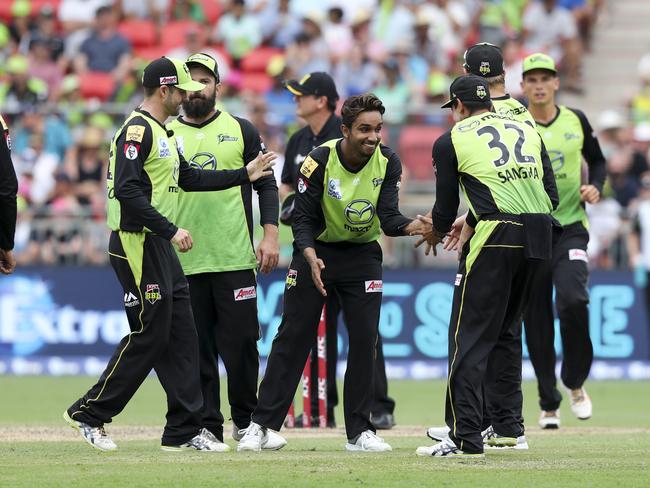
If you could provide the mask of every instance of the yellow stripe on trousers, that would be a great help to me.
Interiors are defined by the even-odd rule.
[[[448,391],[453,419],[453,435],[456,436],[456,424],[457,420],[453,400],[451,382],[458,350],[458,337],[462,315],[466,288],[471,270],[485,244],[496,228],[502,222],[498,221],[479,221],[475,229],[475,233],[470,242],[470,250],[465,260],[465,276],[463,282],[463,287],[454,337],[454,352],[448,375]],[[463,450],[463,442],[462,439],[459,448]]]
[[[95,398],[88,400],[79,407],[89,409],[89,403],[97,401],[103,393],[110,378],[113,374],[119,364],[124,353],[130,344],[133,335],[142,333],[144,326],[142,319],[142,315],[144,310],[144,301],[140,285],[141,284],[144,248],[146,234],[142,233],[132,233],[119,231],[119,235],[126,258],[135,280],[137,291],[139,295],[141,308],[138,317],[140,324],[140,330],[130,332],[126,343],[120,352],[119,356],[110,372],[107,376],[99,392]],[[77,410],[70,416],[74,419],[74,415],[81,412],[81,410]],[[124,260],[123,256],[116,255],[108,253]]]

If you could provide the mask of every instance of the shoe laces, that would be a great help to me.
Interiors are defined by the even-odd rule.
[[[241,429],[240,434],[243,430],[244,435],[247,436],[256,436],[259,434],[264,434],[264,430],[263,427],[253,422],[251,422],[249,426],[245,429]]]
[[[490,439],[498,437],[498,436],[491,425],[482,433],[483,440],[486,441]]]
[[[214,443],[222,443],[217,438],[212,432],[205,428],[203,428],[199,434],[207,440]]]

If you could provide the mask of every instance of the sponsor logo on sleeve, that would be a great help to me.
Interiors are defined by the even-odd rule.
[[[588,262],[588,256],[586,251],[581,249],[570,249],[569,252],[569,260],[574,261],[572,260],[577,260],[581,261]]]
[[[234,301],[241,301],[256,298],[256,290],[255,286],[249,286],[251,287],[246,287],[233,290],[234,296]]]
[[[297,286],[297,274],[298,274],[297,270],[289,269],[287,274],[286,281],[286,289]]]
[[[171,156],[171,152],[169,144],[168,139],[164,137],[160,137],[159,139],[158,137],[158,144],[159,156],[160,158],[167,157]]]
[[[178,79],[177,76],[167,76],[163,77],[159,78],[160,85],[174,85],[178,83]]]
[[[5,131],[4,135],[5,137],[5,141],[8,149],[11,153],[12,147],[12,141],[10,135],[8,131]]]
[[[162,296],[160,289],[158,284],[147,284],[146,286],[145,299],[152,305],[161,300]]]
[[[300,169],[300,173],[309,178],[317,167],[318,167],[318,163],[309,156],[304,160]]]
[[[455,280],[455,286],[459,286],[461,283],[463,276],[462,274],[457,274]]]
[[[373,178],[372,183],[373,183],[373,187],[376,188],[382,185],[384,178]]]
[[[139,144],[133,143],[128,143],[124,144],[124,154],[126,158],[130,160],[134,160],[138,157],[139,151]]]
[[[126,141],[142,142],[145,131],[145,127],[141,125],[132,125],[127,128],[126,137]]]
[[[304,180],[303,178],[299,177],[298,179],[297,186],[298,192],[302,194],[303,193],[307,190],[308,186],[308,180]]]
[[[382,293],[383,291],[383,281],[381,280],[372,280],[368,281],[365,281],[365,292],[368,293]]]

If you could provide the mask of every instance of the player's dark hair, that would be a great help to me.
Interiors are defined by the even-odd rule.
[[[492,110],[492,100],[488,100],[484,102],[474,101],[463,102],[463,105],[469,109],[471,114],[475,113],[482,110]],[[458,102],[459,101],[455,100],[452,106],[455,110]]]
[[[346,99],[341,110],[342,122],[346,127],[351,128],[354,122],[360,113],[378,111],[382,116],[385,112],[385,108],[382,102],[378,97],[371,93],[366,93],[366,94],[350,97]]]
[[[146,97],[149,97],[153,96],[158,89],[160,87],[146,87],[145,85],[144,89],[144,93]]]
[[[337,104],[337,100],[336,99],[328,98],[327,101],[327,108],[330,112],[334,112],[336,109]]]

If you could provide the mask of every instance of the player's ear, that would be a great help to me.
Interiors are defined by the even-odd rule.
[[[346,125],[342,124],[341,127],[341,131],[343,135],[344,138],[349,138],[350,132],[350,130]]]

